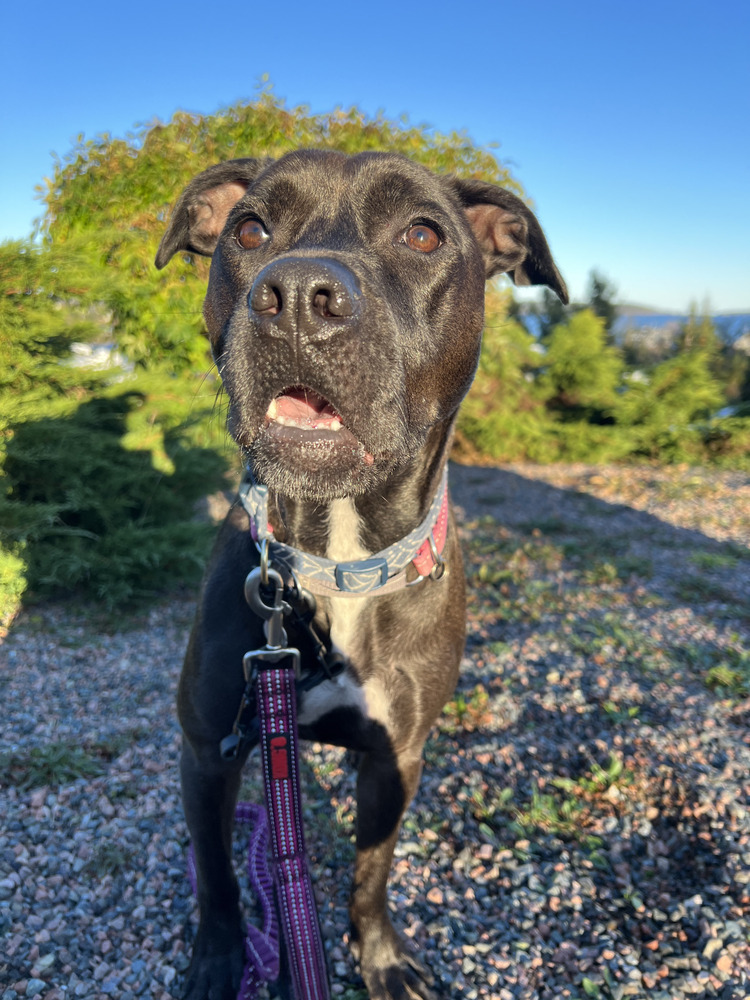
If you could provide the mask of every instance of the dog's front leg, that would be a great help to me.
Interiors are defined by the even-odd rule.
[[[402,816],[416,790],[421,772],[421,758],[398,759],[390,752],[370,752],[363,755],[359,768],[357,792],[357,852],[350,912],[352,928],[352,949],[360,964],[360,969],[371,1000],[434,1000],[435,994],[429,989],[433,978],[406,950],[388,915],[386,889]]]
[[[188,1000],[235,1000],[241,980],[244,963],[244,935],[239,906],[239,891],[231,860],[231,842],[233,822],[241,775],[241,764],[220,762],[214,759],[208,766],[185,740],[181,758],[181,775],[184,809],[195,855],[200,921],[191,964],[183,996]]]

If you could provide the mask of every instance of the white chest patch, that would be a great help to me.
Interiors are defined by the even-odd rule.
[[[330,509],[327,557],[338,562],[366,559],[371,555],[361,544],[359,535],[360,520],[353,502],[349,497],[332,501]],[[356,636],[357,622],[362,609],[368,598],[341,597],[331,599],[331,641],[336,650],[346,656],[351,656]]]
[[[373,677],[362,686],[346,671],[334,680],[321,683],[303,695],[299,716],[300,724],[310,724],[328,712],[338,707],[350,707],[359,709],[363,716],[388,724],[387,700],[380,681]],[[327,557],[339,562],[367,559],[371,554],[361,544],[359,534],[360,520],[352,500],[346,498],[332,501],[330,512]],[[359,618],[368,598],[341,597],[330,599],[330,637],[333,648],[350,660],[356,652]]]

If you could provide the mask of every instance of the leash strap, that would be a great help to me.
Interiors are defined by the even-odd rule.
[[[329,1000],[330,995],[327,970],[310,874],[307,865],[302,818],[297,739],[295,675],[289,665],[274,665],[259,669],[256,684],[261,737],[260,742],[266,801],[269,815],[275,884],[295,1000]]]

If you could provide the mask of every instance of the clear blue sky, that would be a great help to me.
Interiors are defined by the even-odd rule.
[[[178,109],[207,113],[253,94],[262,75],[268,73],[277,96],[320,112],[351,105],[448,131],[465,129],[476,143],[500,142],[499,156],[508,162],[533,202],[573,296],[582,297],[590,268],[599,268],[618,286],[620,299],[677,311],[707,299],[713,311],[750,310],[750,0],[717,0],[712,4],[690,0],[529,0],[525,3],[382,0],[378,5],[345,0],[221,4],[195,1],[61,4],[45,1],[6,4],[0,46],[4,83],[0,112],[3,152],[0,162],[0,239],[25,236],[41,209],[33,189],[51,170],[53,151],[63,155],[79,133],[124,135],[135,123],[169,117]]]

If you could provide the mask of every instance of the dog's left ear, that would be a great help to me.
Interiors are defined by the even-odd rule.
[[[208,168],[194,178],[183,191],[172,212],[167,230],[162,238],[155,260],[156,267],[162,269],[176,252],[184,250],[206,256],[212,256],[230,211],[262,170],[273,161],[268,159],[242,158],[217,164]]]
[[[544,234],[536,218],[520,198],[498,186],[485,182],[451,177],[451,187],[461,203],[484,256],[487,278],[501,272],[507,272],[516,285],[546,285],[553,290],[564,304],[569,302],[567,287],[554,262]]]

